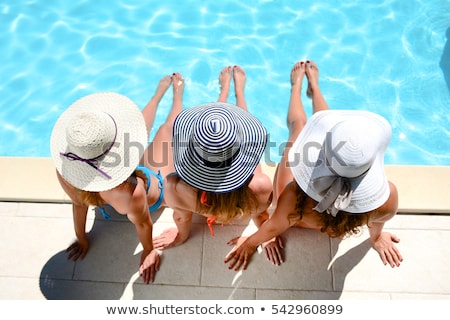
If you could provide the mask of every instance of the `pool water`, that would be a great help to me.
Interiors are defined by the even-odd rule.
[[[186,80],[184,107],[217,100],[219,91],[218,74],[225,65],[241,65],[247,72],[246,98],[250,111],[260,119],[267,128],[276,147],[270,148],[270,161],[278,161],[280,154],[278,147],[287,139],[286,116],[290,90],[289,73],[295,61],[310,59],[316,61],[320,70],[320,85],[329,105],[334,109],[361,109],[374,111],[386,117],[393,127],[393,136],[384,161],[388,164],[450,165],[450,0],[292,1],[154,1],[146,0],[123,1],[3,0],[0,5],[0,44],[1,48],[0,81],[0,156],[50,157],[49,139],[53,125],[61,113],[78,98],[97,91],[115,91],[128,96],[143,108],[152,95],[160,78],[175,71],[181,72]],[[160,104],[152,135],[168,113],[172,97],[170,89]],[[311,115],[311,103],[303,93],[305,109]],[[229,101],[234,102],[232,93]]]

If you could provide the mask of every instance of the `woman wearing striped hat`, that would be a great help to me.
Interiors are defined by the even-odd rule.
[[[267,144],[267,132],[262,123],[248,112],[244,96],[244,90],[246,78],[245,71],[239,66],[229,67],[222,69],[219,78],[221,89],[218,102],[205,104],[187,109],[180,113],[174,123],[173,146],[175,173],[166,177],[166,201],[174,211],[174,218],[177,228],[168,229],[153,240],[156,248],[172,247],[184,243],[189,236],[193,213],[198,213],[206,217],[212,235],[214,235],[213,223],[227,223],[235,219],[251,217],[258,228],[269,216],[267,210],[271,203],[272,195],[272,186],[270,178],[262,172],[260,160]],[[232,76],[235,84],[236,105],[226,103]]]

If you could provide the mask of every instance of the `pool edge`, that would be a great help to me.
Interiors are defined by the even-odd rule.
[[[450,214],[450,201],[448,195],[450,188],[450,166],[393,165],[386,165],[385,170],[389,180],[397,186],[399,193],[399,213],[409,213],[438,214]],[[1,176],[0,183],[0,201],[59,203],[68,203],[71,201],[60,186],[55,174],[55,169],[51,158],[13,157],[0,157],[0,172]],[[263,171],[272,178],[276,167],[262,163]]]

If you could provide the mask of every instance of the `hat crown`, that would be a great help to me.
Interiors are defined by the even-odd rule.
[[[96,111],[85,111],[75,115],[68,125],[66,131],[66,139],[68,146],[68,151],[75,154],[79,157],[85,159],[93,159],[102,156],[111,146],[114,143],[116,135],[116,126],[113,118],[108,113]]]
[[[380,150],[384,149],[383,142],[380,133],[379,126],[375,126],[372,121],[368,121],[364,118],[358,119],[345,120],[335,125],[327,134],[324,145],[326,161],[328,165],[337,175],[348,178],[352,178],[357,177],[365,173],[371,166]]]
[[[205,110],[201,116],[198,116],[194,125],[192,144],[198,156],[202,158],[205,162],[222,163],[232,158],[240,148],[241,138],[241,130],[237,122],[233,113],[226,109],[222,108],[211,107]]]

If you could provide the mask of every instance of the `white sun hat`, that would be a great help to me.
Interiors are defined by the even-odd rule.
[[[229,192],[239,188],[249,180],[253,174],[255,169],[259,163],[267,142],[267,133],[265,128],[259,120],[243,109],[231,104],[220,102],[215,102],[190,108],[183,111],[178,115],[174,123],[173,138],[174,166],[179,177],[193,187],[205,191],[219,193]]]
[[[52,158],[57,170],[66,181],[78,189],[94,192],[109,190],[119,185],[129,177],[139,163],[148,142],[148,135],[144,119],[140,110],[136,104],[128,98],[118,93],[102,92],[88,95],[76,101],[63,112],[56,122],[52,132],[50,145]]]
[[[350,213],[365,213],[373,210],[384,204],[388,199],[390,192],[388,181],[384,169],[384,154],[391,138],[391,128],[386,119],[372,112],[352,110],[327,110],[315,113],[308,121],[291,148],[288,157],[292,173],[297,183],[306,194],[319,203],[314,209],[320,212],[326,211],[334,216],[341,210]]]

